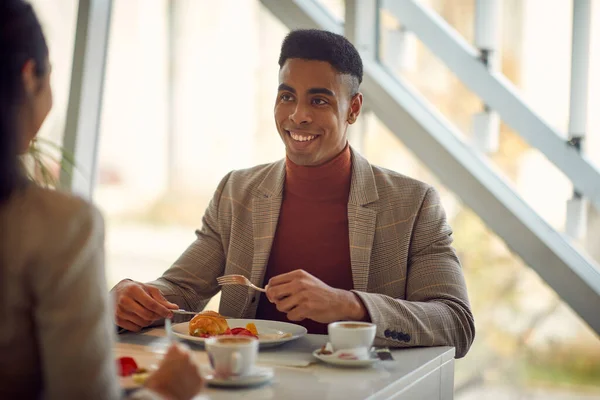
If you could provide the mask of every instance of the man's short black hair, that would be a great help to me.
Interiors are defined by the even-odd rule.
[[[351,88],[352,95],[358,92],[358,88],[363,79],[363,66],[361,58],[357,50],[350,41],[343,36],[328,31],[313,29],[305,30],[294,30],[287,35],[282,44],[279,60],[279,66],[282,67],[288,59],[293,58],[329,62],[340,74],[347,74],[355,78]]]

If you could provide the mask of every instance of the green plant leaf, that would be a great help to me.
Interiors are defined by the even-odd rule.
[[[28,150],[27,155],[33,160],[33,172],[26,167],[28,178],[33,181],[44,187],[59,188],[59,181],[58,177],[54,177],[48,165],[49,160],[56,164],[63,171],[70,176],[78,169],[74,160],[74,156],[60,146],[47,139],[38,137],[33,140]]]

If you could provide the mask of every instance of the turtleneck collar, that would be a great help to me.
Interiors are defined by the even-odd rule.
[[[294,163],[286,156],[286,176],[284,192],[302,198],[318,201],[342,200],[347,203],[350,188],[351,176],[351,151],[347,143],[343,151],[327,163],[315,167],[311,166],[301,166]]]

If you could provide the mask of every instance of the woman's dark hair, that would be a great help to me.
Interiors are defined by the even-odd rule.
[[[47,66],[48,48],[39,22],[30,4],[22,0],[0,0],[0,202],[6,200],[24,181],[18,153],[19,134],[17,124],[17,115],[25,93],[22,76],[22,69],[27,60],[34,59],[38,76],[44,76]]]

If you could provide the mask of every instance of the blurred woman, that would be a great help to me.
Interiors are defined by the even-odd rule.
[[[41,27],[31,6],[23,0],[0,0],[0,327],[0,399],[115,399],[121,397],[112,346],[114,332],[105,279],[103,245],[103,221],[96,209],[81,199],[55,191],[40,188],[26,179],[19,158],[26,151],[52,107],[48,50]],[[172,345],[157,372],[148,378],[145,389],[135,394],[136,398],[190,399],[201,389],[202,380],[187,350]]]

